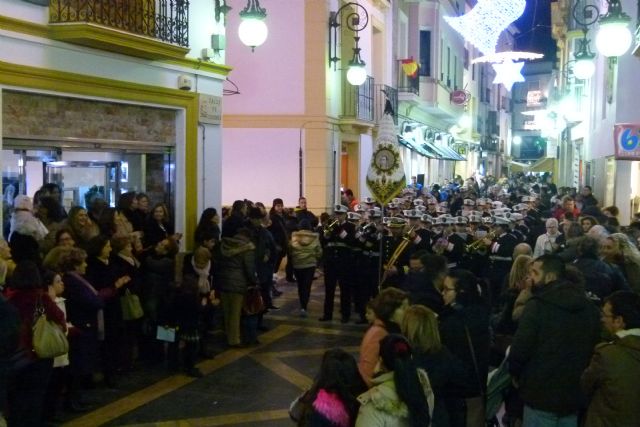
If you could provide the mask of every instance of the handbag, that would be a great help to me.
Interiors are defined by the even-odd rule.
[[[264,311],[265,307],[261,292],[259,287],[250,287],[245,294],[244,299],[243,306],[243,310],[244,314],[249,315],[254,315],[262,313]]]
[[[69,343],[64,331],[59,325],[47,319],[44,307],[39,297],[34,315],[34,322],[32,330],[32,340],[33,348],[37,356],[42,359],[52,358],[63,355],[68,353],[69,349]]]
[[[128,288],[120,299],[120,302],[123,320],[127,321],[140,319],[144,314],[139,298],[136,294],[131,293]]]

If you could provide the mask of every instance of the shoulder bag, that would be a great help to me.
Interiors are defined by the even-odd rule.
[[[136,294],[132,293],[127,289],[124,294],[124,295],[120,297],[120,302],[123,320],[127,321],[140,319],[144,314],[139,298]]]
[[[36,308],[34,315],[34,321],[32,331],[33,335],[32,340],[34,351],[39,358],[44,359],[57,357],[68,353],[69,349],[69,344],[66,336],[62,328],[54,322],[48,320],[46,314],[44,307],[40,296],[37,301]]]

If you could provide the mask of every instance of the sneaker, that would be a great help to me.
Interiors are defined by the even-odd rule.
[[[304,309],[300,309],[299,316],[302,318],[307,318],[308,316],[307,311]]]
[[[274,288],[272,291],[272,296],[274,297],[278,297],[282,295],[283,293],[283,292],[278,290]]]
[[[280,310],[280,307],[276,306],[272,304],[267,307],[268,310],[276,311]]]

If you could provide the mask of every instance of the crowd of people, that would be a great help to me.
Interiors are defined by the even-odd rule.
[[[45,184],[32,199],[17,195],[0,250],[1,322],[0,407],[10,427],[55,423],[59,409],[84,412],[83,388],[100,379],[110,387],[141,361],[163,362],[193,377],[203,376],[196,366],[197,359],[212,357],[203,341],[220,325],[230,349],[258,345],[265,315],[277,309],[277,275],[286,257],[285,280],[297,284],[299,318],[308,318],[312,282],[323,274],[324,301],[318,322],[333,322],[335,293],[339,289],[339,321],[368,325],[357,360],[339,348],[327,351],[313,386],[295,401],[291,413],[300,425],[372,426],[481,426],[495,418],[487,403],[497,394],[488,384],[492,368],[512,378],[497,393],[506,408],[503,424],[514,426],[638,426],[640,415],[631,397],[638,395],[640,367],[640,221],[621,228],[616,206],[601,208],[589,189],[556,188],[547,177],[518,175],[493,182],[456,179],[428,187],[412,182],[399,197],[383,207],[370,197],[357,202],[352,191],[345,190],[341,203],[318,217],[308,209],[305,197],[291,210],[277,197],[270,206],[241,199],[219,214],[213,207],[203,210],[193,237],[194,251],[179,254],[181,234],[175,232],[166,204],[158,203],[152,207],[146,194],[122,193],[115,208],[96,197],[87,207],[73,206],[67,213],[61,204],[60,187]],[[38,358],[33,351],[32,325],[39,311],[68,334],[69,353],[50,359]]]

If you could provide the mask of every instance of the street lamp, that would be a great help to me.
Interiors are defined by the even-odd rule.
[[[599,22],[600,28],[596,37],[596,46],[599,52],[608,57],[617,57],[625,54],[631,45],[632,39],[632,35],[629,26],[631,19],[627,14],[622,11],[622,7],[619,0],[607,0],[608,6],[608,10],[606,14],[600,17]]]
[[[369,18],[366,8],[358,3],[350,2],[345,4],[335,12],[330,12],[329,21],[329,66],[333,65],[335,71],[337,62],[341,59],[337,55],[338,48],[337,43],[338,29],[341,24],[340,15],[347,7],[354,8],[349,10],[346,20],[346,24],[347,28],[354,32],[354,41],[353,56],[348,65],[347,78],[350,84],[357,86],[361,85],[367,80],[366,64],[362,59],[360,55],[361,50],[359,46],[359,42],[360,38],[358,34],[368,26]]]
[[[266,14],[266,9],[260,6],[259,0],[248,0],[246,7],[239,13],[241,20],[238,30],[238,34],[241,42],[255,51],[255,47],[262,45],[265,42],[268,35],[268,29],[265,22]],[[220,22],[221,18],[225,16],[232,8],[226,4],[226,0],[215,0],[214,8],[216,22]]]
[[[574,53],[575,62],[573,66],[573,73],[576,78],[582,80],[586,80],[591,78],[595,72],[595,61],[594,63],[595,54],[591,51],[589,46],[590,40],[586,38],[587,30],[584,30],[583,37],[579,42],[579,46],[578,51]]]
[[[595,40],[597,51],[606,57],[613,58],[620,56],[627,52],[632,42],[632,36],[629,26],[631,19],[626,13],[622,11],[622,6],[619,0],[606,0],[608,6],[607,13],[602,16],[597,5],[589,4],[579,8],[581,0],[576,0],[572,13],[574,20],[583,27],[584,35],[578,53],[583,52],[584,44],[586,40],[586,47],[588,51],[588,41],[586,37],[588,27],[593,25],[597,22],[599,25]],[[583,57],[584,61],[582,64],[586,64],[587,57]],[[585,65],[585,71],[589,68]],[[577,12],[582,12],[582,16]]]
[[[256,47],[261,45],[265,42],[268,35],[268,29],[264,21],[266,17],[266,9],[260,7],[259,0],[248,0],[247,6],[239,13],[241,20],[238,30],[239,37],[243,44],[252,48],[252,53]]]

